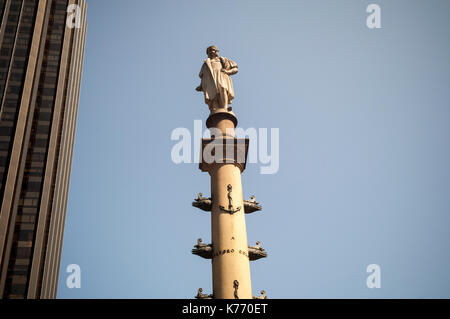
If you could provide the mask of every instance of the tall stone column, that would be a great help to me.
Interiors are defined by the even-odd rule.
[[[203,294],[200,288],[197,298],[204,299],[208,298],[223,299],[253,299],[250,274],[250,261],[266,257],[267,254],[258,241],[256,246],[248,246],[245,217],[246,214],[261,210],[261,206],[256,202],[254,197],[250,200],[243,200],[241,174],[245,170],[249,139],[236,139],[234,130],[237,124],[237,119],[233,112],[223,108],[212,112],[205,123],[211,132],[211,139],[202,139],[202,147],[200,169],[204,172],[209,172],[211,179],[211,198],[205,198],[201,193],[192,206],[211,212],[211,233],[212,241],[210,245],[203,244],[200,238],[192,253],[207,259],[212,259],[213,295]]]
[[[206,126],[211,132],[211,139],[202,139],[200,169],[204,172],[208,172],[211,178],[211,198],[205,197],[200,192],[197,199],[191,204],[204,211],[211,211],[211,230],[212,244],[204,244],[200,238],[191,253],[206,259],[212,259],[213,294],[204,294],[200,287],[196,299],[253,299],[250,275],[250,262],[267,256],[265,250],[261,247],[260,242],[256,242],[256,246],[248,246],[245,219],[245,215],[262,209],[252,195],[251,200],[243,200],[241,174],[245,170],[249,139],[236,139],[235,130],[238,121],[229,104],[234,97],[234,90],[230,76],[238,73],[238,65],[230,59],[218,56],[219,49],[213,45],[206,49],[208,57],[204,62],[200,71],[201,84],[195,90],[204,93],[205,102],[208,106],[211,112],[206,122]],[[265,291],[261,291],[261,296],[255,298],[262,299],[266,298]]]
[[[243,163],[239,161],[238,150],[234,130],[237,120],[232,112],[221,111],[211,114],[207,121],[207,125],[216,143],[215,153],[220,149],[224,151],[218,156],[214,156],[214,162],[210,164],[203,163],[202,168],[206,168],[211,177],[211,191],[212,201],[211,212],[212,256],[213,296],[217,299],[252,299],[252,294],[248,253],[248,247],[244,209],[241,174],[245,166],[245,154]],[[227,142],[230,147],[226,147]]]

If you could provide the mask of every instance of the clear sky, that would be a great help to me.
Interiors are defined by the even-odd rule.
[[[249,244],[259,240],[268,252],[268,258],[251,263],[253,295],[264,289],[270,298],[410,298],[450,297],[450,58],[450,1],[428,1],[384,0],[310,1],[112,0],[89,0],[88,5],[88,34],[58,292],[58,298],[192,298],[200,286],[208,293],[212,292],[211,262],[189,253],[198,238],[210,239],[210,216],[190,206],[198,191],[210,195],[209,175],[200,171],[197,164],[174,164],[171,159],[171,132],[180,126],[193,130],[194,120],[206,120],[209,112],[201,94],[194,91],[207,46],[216,44],[222,55],[239,63],[239,73],[233,77],[236,94],[233,107],[242,128],[280,128],[280,165],[278,174],[260,175],[260,164],[249,164],[242,176],[245,198],[254,194],[263,207],[263,212],[248,215],[246,220]],[[82,270],[81,289],[66,288],[66,266],[77,263]],[[371,2],[381,6],[381,29],[368,29],[366,8]],[[381,268],[381,289],[368,289],[366,266],[377,263]]]

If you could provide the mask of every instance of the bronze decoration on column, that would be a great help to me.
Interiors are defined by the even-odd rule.
[[[219,208],[223,211],[232,215],[237,212],[240,211],[241,207],[239,207],[235,209],[233,209],[231,193],[232,191],[232,187],[230,184],[227,186],[228,196],[227,194],[228,200],[228,209],[226,209],[222,206],[219,206]]]
[[[236,280],[235,279],[233,283],[234,293],[234,299],[239,299],[238,292],[239,282]]]

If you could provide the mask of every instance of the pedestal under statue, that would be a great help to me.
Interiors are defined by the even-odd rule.
[[[238,67],[236,63],[231,60],[224,57],[220,57],[218,53],[219,51],[216,46],[211,46],[206,49],[208,57],[202,66],[199,76],[201,79],[201,84],[195,89],[200,92],[204,92],[205,102],[208,105],[211,112],[220,109],[231,111],[231,107],[228,107],[234,98],[234,90],[232,81],[230,76],[236,74],[238,71]]]

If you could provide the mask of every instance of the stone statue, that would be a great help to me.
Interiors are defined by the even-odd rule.
[[[256,202],[256,197],[253,195],[252,195],[250,200],[248,201],[251,203],[253,203],[257,205],[260,204]]]
[[[198,195],[197,199],[194,200],[199,202],[202,201],[207,200],[210,198],[205,198],[203,197],[203,193],[198,193]]]
[[[213,297],[213,295],[203,294],[203,292],[202,288],[199,288],[198,291],[197,295],[194,297],[197,299],[212,299]]]
[[[231,109],[227,107],[232,101],[234,97],[234,93],[233,84],[230,76],[236,74],[238,71],[238,67],[236,63],[224,57],[220,57],[218,53],[220,51],[214,46],[209,46],[206,51],[208,56],[201,69],[199,76],[201,79],[201,84],[195,89],[200,92],[204,92],[205,102],[209,107],[210,111],[224,108],[231,111]]]
[[[197,240],[197,245],[193,246],[198,249],[205,247],[207,247],[207,245],[203,243],[201,238],[200,238],[198,239]]]
[[[260,291],[261,295],[257,297],[253,297],[253,299],[267,299],[266,292],[263,290]]]
[[[256,241],[256,246],[252,246],[252,248],[255,248],[253,249],[264,251],[264,250],[261,246],[261,245],[260,241]]]

